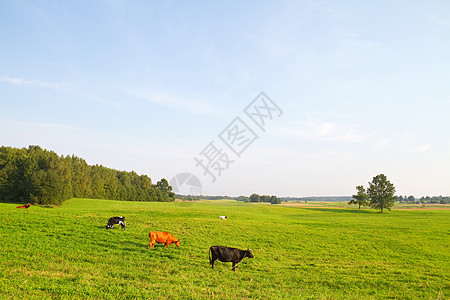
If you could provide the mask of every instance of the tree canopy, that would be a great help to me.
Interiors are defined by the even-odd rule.
[[[349,205],[354,204],[358,204],[360,210],[361,205],[365,206],[368,205],[368,199],[369,197],[365,190],[364,186],[361,185],[356,187],[357,191],[357,194],[353,195],[352,196],[353,199],[348,202]]]
[[[395,189],[394,185],[390,182],[384,174],[379,174],[373,178],[372,182],[369,182],[369,186],[367,191],[369,198],[369,206],[376,209],[381,209],[381,214],[385,208],[389,210],[394,205],[395,199]]]
[[[172,188],[163,177],[155,186],[147,175],[139,175],[134,172],[119,171],[99,165],[89,166],[84,159],[74,156],[58,156],[55,152],[46,150],[38,146],[31,146],[21,149],[1,146],[0,151],[0,199],[12,202],[27,202],[48,205],[59,205],[64,201],[73,197],[78,197],[135,201],[174,201],[174,195]]]

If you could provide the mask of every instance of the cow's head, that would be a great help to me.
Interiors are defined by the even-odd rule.
[[[175,244],[176,244],[177,247],[181,247],[180,246],[181,239],[178,239]]]
[[[246,257],[253,258],[254,258],[253,254],[251,253],[251,249],[247,249],[246,253]]]

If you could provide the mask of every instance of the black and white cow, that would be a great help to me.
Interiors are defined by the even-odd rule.
[[[121,217],[112,217],[108,220],[108,224],[106,225],[106,229],[110,229],[114,227],[114,225],[116,225],[120,224],[123,229],[126,230],[125,217],[119,216]]]
[[[209,260],[213,269],[214,263],[217,259],[222,262],[232,262],[232,270],[235,271],[235,266],[242,261],[245,257],[254,258],[253,254],[252,254],[250,249],[244,250],[222,246],[211,246],[209,250]]]

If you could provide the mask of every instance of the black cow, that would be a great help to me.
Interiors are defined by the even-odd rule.
[[[120,224],[123,229],[126,230],[125,217],[119,216],[121,217],[112,217],[108,220],[108,224],[106,225],[106,229],[110,229],[114,227],[114,225],[116,225]]]
[[[235,266],[239,263],[246,257],[253,258],[253,256],[250,249],[244,250],[222,246],[211,246],[209,250],[209,260],[213,269],[214,263],[217,259],[222,262],[232,262],[232,270],[235,271]]]

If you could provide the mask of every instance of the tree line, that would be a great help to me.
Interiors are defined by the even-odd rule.
[[[401,202],[399,203],[419,204],[449,204],[450,202],[450,197],[441,195],[439,196],[431,196],[433,197],[428,196],[424,196],[420,198],[416,198],[412,195],[408,196],[404,195],[406,196],[400,196],[396,197],[396,201]]]
[[[240,196],[236,197],[226,196],[218,196],[196,195],[182,195],[176,194],[176,198],[184,200],[188,200],[192,201],[199,200],[218,200],[227,199],[246,202],[246,203],[251,202],[265,202],[273,204],[280,204],[282,200],[278,197],[273,195],[271,196],[265,195],[261,195],[261,196],[255,193],[250,196]]]
[[[314,196],[312,197],[282,197],[279,199],[283,202],[293,201],[300,202],[312,202],[316,201],[325,202],[339,202],[348,201],[353,197],[349,196]]]
[[[1,146],[0,151],[0,199],[5,201],[22,203],[26,202],[45,205],[59,205],[64,201],[73,197],[84,198],[110,199],[128,201],[152,201],[167,202],[175,200],[172,188],[164,178],[153,185],[150,177],[132,172],[120,171],[99,165],[88,165],[85,160],[74,155],[70,156],[59,156],[54,152],[43,149],[39,146],[30,146],[26,148],[16,148]]]
[[[225,199],[230,200],[234,200],[248,202],[249,197],[245,196],[239,196],[235,197],[231,196],[227,196],[201,195],[185,195],[177,194],[174,196],[178,199],[191,201],[202,200],[221,200]]]
[[[273,204],[280,204],[281,202],[280,198],[276,196],[272,195],[272,196],[265,195],[261,195],[261,197],[259,194],[253,193],[246,202],[265,202]]]

